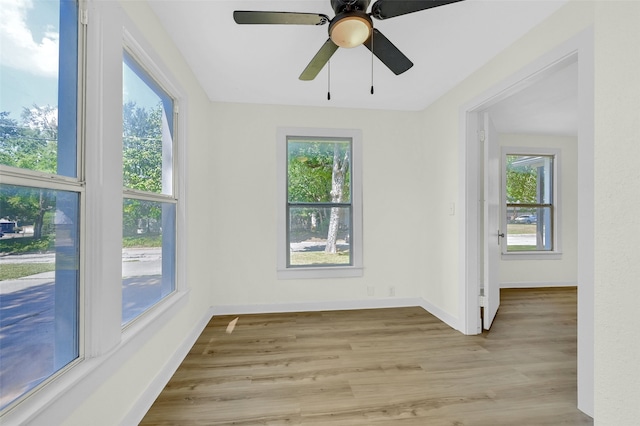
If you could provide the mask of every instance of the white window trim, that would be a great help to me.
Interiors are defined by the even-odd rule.
[[[293,128],[280,126],[277,130],[277,211],[278,215],[277,232],[277,279],[337,278],[358,277],[363,276],[362,195],[362,130],[354,129]],[[350,138],[352,142],[352,151],[351,166],[352,180],[351,184],[353,217],[352,230],[352,265],[345,266],[305,267],[287,268],[286,256],[288,249],[286,239],[287,226],[286,219],[287,191],[287,136],[344,138]]]
[[[554,249],[550,251],[533,251],[507,252],[507,244],[503,244],[501,256],[502,260],[549,260],[562,258],[561,231],[561,225],[562,211],[561,207],[562,201],[562,196],[559,183],[561,176],[561,150],[557,148],[535,148],[503,146],[501,150],[501,213],[500,222],[504,222],[507,214],[506,209],[506,155],[542,155],[554,157],[553,166],[553,227],[552,231],[553,245]],[[503,227],[506,236],[506,222]]]
[[[187,132],[186,120],[188,108],[188,100],[185,92],[163,60],[157,54],[155,50],[125,13],[123,13],[122,39],[118,59],[118,65],[121,70],[123,49],[127,51],[134,59],[174,101],[173,110],[173,118],[174,124],[172,153],[173,161],[172,173],[173,185],[173,196],[162,194],[148,194],[154,201],[165,202],[174,202],[176,206],[176,260],[176,275],[175,290],[139,316],[140,324],[134,319],[122,329],[122,339],[126,340],[139,333],[146,333],[146,329],[154,322],[170,312],[170,308],[181,300],[188,291],[187,280],[187,263],[186,218],[187,192],[186,188],[187,154]],[[125,189],[121,186],[121,197],[138,191]],[[148,198],[141,194],[136,194],[133,198],[143,199]],[[118,146],[120,157],[122,154],[122,144]],[[119,95],[119,103],[122,107],[122,100]],[[123,119],[121,110],[118,118]],[[118,136],[122,138],[122,128]],[[121,255],[118,260],[121,264]],[[120,273],[119,280],[123,278]]]
[[[186,156],[184,152],[178,151],[177,147],[180,143],[179,129],[183,129],[179,122],[180,116],[179,112],[181,92],[169,76],[168,72],[158,59],[154,57],[152,47],[142,47],[141,36],[134,36],[126,26],[123,30],[123,38],[122,53],[126,52],[136,63],[173,101],[173,122],[174,130],[172,136],[172,163],[170,172],[173,180],[171,184],[171,194],[146,192],[123,187],[122,192],[122,197],[128,199],[143,200],[176,205],[175,254],[175,272],[174,281],[175,287],[173,291],[122,326],[122,330],[129,331],[135,323],[148,316],[153,316],[152,312],[179,292],[180,277],[178,272],[179,268],[179,257],[180,244],[178,238],[179,207],[185,203],[180,199],[180,195],[187,191],[178,191],[178,179],[182,170],[179,163],[181,158]],[[122,154],[122,145],[120,149]]]

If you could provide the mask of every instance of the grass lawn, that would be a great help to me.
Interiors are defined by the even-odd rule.
[[[349,251],[340,252],[333,254],[328,254],[321,251],[312,251],[310,252],[291,252],[290,257],[290,261],[291,265],[302,265],[325,264],[331,264],[348,265],[350,261]]]
[[[136,235],[134,236],[127,236],[123,237],[123,248],[135,248],[162,247],[162,235]]]
[[[535,234],[536,232],[536,224],[508,224],[507,226],[507,230],[508,234]]]
[[[509,245],[507,250],[508,252],[529,251],[536,251],[537,247],[533,245]]]
[[[3,264],[0,270],[0,281],[16,279],[40,273],[54,271],[55,269],[55,263],[17,263]]]

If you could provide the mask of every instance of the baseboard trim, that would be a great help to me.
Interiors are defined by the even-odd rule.
[[[577,282],[507,282],[499,284],[501,288],[534,288],[557,287],[577,287]]]
[[[387,299],[357,300],[345,301],[309,302],[278,303],[274,304],[236,305],[219,305],[213,307],[214,316],[227,315],[239,315],[273,313],[310,312],[340,310],[372,309],[417,306],[421,306],[422,299],[418,298],[389,298]]]
[[[212,317],[214,312],[211,306],[201,319],[185,338],[165,365],[165,366],[149,385],[146,392],[137,400],[132,408],[123,419],[121,424],[128,425],[139,424],[169,381],[199,337]]]
[[[459,328],[459,323],[458,319],[452,316],[440,308],[421,298],[420,300],[421,302],[420,306],[428,312],[433,315],[452,328],[461,332],[461,328]]]
[[[373,309],[417,306],[421,307],[454,329],[459,330],[458,325],[458,320],[454,317],[422,298],[389,298],[385,299],[361,300],[320,302],[311,302],[268,304],[244,305],[219,305],[213,307],[214,316],[227,315],[238,315],[272,313],[303,312],[310,312],[340,310]]]

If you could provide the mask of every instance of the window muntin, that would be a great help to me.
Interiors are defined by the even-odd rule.
[[[352,238],[351,226],[353,213],[351,198],[351,177],[352,140],[348,138],[323,138],[287,137],[287,247],[287,267],[291,268],[300,267],[349,266],[353,265],[351,244]]]
[[[176,290],[176,202],[173,179],[174,149],[173,133],[174,125],[174,100],[126,49],[123,54],[123,182],[124,188],[123,213],[122,286],[122,325],[126,325]]]
[[[554,181],[555,155],[506,154],[505,159],[505,176],[507,240],[506,253],[529,252],[551,252],[556,249],[554,240],[555,206]]]
[[[78,174],[79,167],[78,118],[78,2],[71,0],[35,0],[30,2],[3,2],[3,24],[0,30],[0,151],[0,232],[0,338],[0,411],[8,410],[63,368],[81,357],[80,314],[80,226],[83,196]]]

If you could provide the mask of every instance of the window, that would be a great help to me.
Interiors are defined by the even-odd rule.
[[[3,24],[0,28],[2,50],[0,65],[0,223],[0,411],[14,406],[29,393],[82,355],[80,343],[80,227],[82,206],[84,202],[79,167],[77,127],[78,71],[78,4],[74,1],[35,0],[30,2],[3,2]]]
[[[123,183],[124,187],[123,212],[122,289],[122,325],[127,324],[175,290],[176,238],[176,208],[177,200],[174,195],[173,176],[173,153],[174,103],[172,98],[129,52],[125,51],[123,58]]]
[[[280,227],[278,261],[279,277],[284,278],[352,276],[361,274],[362,257],[361,230],[360,149],[360,133],[356,131],[338,131],[307,129],[281,129],[279,134],[280,184]]]
[[[546,152],[534,152],[518,150],[507,150],[504,156],[504,185],[503,200],[507,244],[503,246],[503,253],[558,252],[556,233],[557,213],[556,169],[558,153]]]

